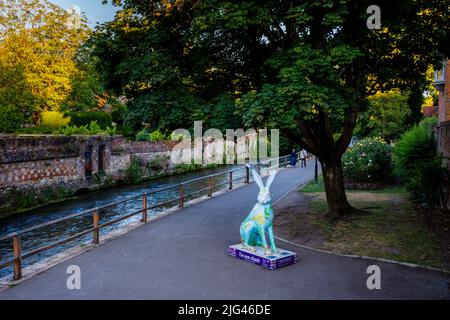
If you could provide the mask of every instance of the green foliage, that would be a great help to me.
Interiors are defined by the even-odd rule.
[[[69,136],[74,135],[115,135],[116,133],[116,128],[106,127],[106,129],[102,129],[100,125],[94,120],[95,121],[91,121],[89,125],[80,126],[72,125],[74,126],[69,125],[61,128],[55,131],[55,133]]]
[[[368,137],[380,137],[389,142],[398,139],[407,128],[407,122],[411,112],[407,103],[408,95],[402,94],[396,91],[391,91],[386,93],[378,93],[368,98],[369,105],[368,110],[360,114],[358,124],[355,130],[355,135],[361,138]]]
[[[158,130],[151,132],[148,136],[148,140],[151,141],[162,141],[167,140],[165,135]]]
[[[112,118],[110,113],[98,111],[96,112],[70,112],[66,113],[71,119],[70,124],[74,126],[80,126],[89,125],[94,120],[101,128],[112,127]]]
[[[190,172],[194,172],[202,169],[204,167],[200,164],[191,164],[183,163],[175,166],[175,172],[182,173]]]
[[[170,157],[162,156],[157,155],[154,159],[149,160],[147,164],[147,167],[151,175],[153,173],[158,173],[166,171],[168,166],[168,162]]]
[[[380,139],[372,138],[367,138],[359,141],[345,152],[342,158],[343,170],[346,181],[353,183],[382,183],[387,182],[390,177],[392,172],[391,155],[391,147],[387,143]]]
[[[64,113],[56,111],[45,111],[40,113],[40,125],[41,127],[52,128],[59,128],[68,125],[70,122],[71,118],[66,116]]]
[[[34,134],[32,135],[39,134],[43,134],[45,135],[54,134],[55,130],[55,128],[49,127],[40,127],[32,126],[30,127],[20,128],[16,130],[15,129],[15,133],[20,134]]]
[[[136,139],[134,140],[139,141],[147,141],[149,136],[149,134],[147,130],[148,129],[144,129],[140,131],[136,134]]]
[[[125,114],[127,110],[126,106],[115,99],[110,99],[109,103],[110,103],[112,107],[111,118],[112,116],[112,121],[116,123],[118,125],[123,125],[124,121]]]
[[[95,109],[98,105],[98,101],[97,96],[103,92],[102,88],[99,81],[98,76],[93,70],[88,72],[83,70],[80,71],[71,78],[71,83],[72,89],[64,102],[63,101],[62,108],[63,110],[79,112],[84,112],[89,111]]]
[[[72,90],[72,77],[78,73],[75,57],[78,49],[87,38],[89,31],[85,17],[81,17],[78,25],[74,27],[68,23],[71,18],[70,13],[46,0],[41,1],[35,0],[1,0],[0,5],[0,67],[3,74],[3,69],[19,71],[22,78],[21,86],[26,90],[22,91],[15,90],[16,82],[11,78],[0,86],[10,92],[11,98],[20,103],[27,99],[29,103],[27,107],[31,111],[59,110],[62,104]],[[14,104],[19,112],[23,108],[18,105]],[[29,115],[25,115],[27,121]]]
[[[145,174],[145,170],[144,169],[141,161],[139,158],[133,157],[129,165],[125,171],[125,176],[124,181],[127,183],[136,183],[141,182]]]
[[[437,154],[434,136],[429,128],[425,126],[415,126],[403,135],[394,148],[394,156],[395,170],[402,178],[410,195],[411,199],[417,203],[432,205],[437,205],[442,204],[441,201],[448,192],[448,170],[443,166],[441,157]]]
[[[119,134],[130,140],[133,140],[135,136],[133,129],[133,128],[130,127],[125,125],[120,126],[120,125],[114,128],[118,129],[117,130],[117,134]]]
[[[427,117],[420,121],[419,125],[422,127],[424,127],[431,131],[433,131],[438,125],[438,118],[435,116],[431,117]]]
[[[10,65],[5,59],[0,45],[0,115],[1,121],[0,128],[0,132],[13,132],[22,125],[25,125],[30,123],[32,119],[32,113],[36,110],[36,105],[40,105],[40,100],[33,94],[26,80],[23,68],[19,66]]]
[[[11,133],[17,130],[24,121],[24,118],[23,113],[19,112],[18,111],[14,106],[10,105],[1,105],[0,103],[0,132]]]
[[[233,115],[239,118],[227,125],[243,124],[246,128],[274,127],[284,130],[289,137],[322,160],[327,160],[333,170],[350,142],[360,112],[368,107],[367,97],[376,92],[396,88],[414,93],[409,100],[416,100],[430,65],[443,60],[450,55],[447,36],[448,27],[448,4],[441,0],[418,1],[412,0],[380,0],[377,4],[383,9],[381,30],[372,30],[366,27],[367,9],[372,2],[368,0],[319,1],[315,0],[291,1],[267,0],[142,1],[124,0],[114,2],[120,10],[113,21],[98,28],[90,42],[108,86],[118,94],[125,93],[130,102],[126,116],[127,123],[135,128],[147,127],[162,130],[192,127],[192,120],[206,116],[208,123],[220,125],[231,120]],[[348,212],[347,202],[342,198],[331,206],[337,215]],[[336,189],[344,183],[335,183]]]

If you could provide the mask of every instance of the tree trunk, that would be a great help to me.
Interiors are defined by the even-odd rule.
[[[342,167],[341,156],[334,155],[320,160],[321,164],[327,200],[328,206],[328,217],[333,220],[341,218],[343,216],[355,213],[357,210],[351,206],[348,202],[345,191]]]

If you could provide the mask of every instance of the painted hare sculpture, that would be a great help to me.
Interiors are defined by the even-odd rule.
[[[258,201],[253,208],[246,219],[242,222],[240,229],[241,240],[244,248],[251,251],[256,251],[255,246],[263,247],[266,255],[279,252],[275,245],[274,238],[273,228],[272,224],[273,220],[273,214],[272,201],[269,189],[276,175],[277,171],[272,171],[269,176],[269,177],[265,186],[259,174],[254,170],[252,170],[253,177],[259,187]],[[266,235],[266,231],[268,234],[270,249],[267,244]]]

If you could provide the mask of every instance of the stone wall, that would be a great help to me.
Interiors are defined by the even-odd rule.
[[[148,170],[148,175],[169,174],[174,167],[170,162],[170,151],[177,142],[131,142],[120,136],[74,136],[70,137],[50,135],[24,136],[0,135],[0,216],[6,216],[17,211],[73,195],[80,190],[101,188],[107,183],[119,181],[124,178],[125,172],[133,158],[138,158],[145,167],[152,165],[152,160],[158,159],[157,171]]]

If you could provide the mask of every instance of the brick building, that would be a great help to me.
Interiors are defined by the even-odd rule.
[[[447,164],[450,169],[450,59],[444,63],[443,67],[435,72],[435,86],[439,93],[439,100],[437,114],[438,112],[438,125],[437,132],[438,150],[442,153]]]
[[[450,171],[450,60],[447,60],[444,64],[441,69],[435,72],[435,88],[439,91],[438,116],[438,126],[436,131],[437,139],[437,143],[438,151],[442,153],[445,162]],[[448,209],[450,209],[450,194],[449,196],[449,200],[447,204]]]

